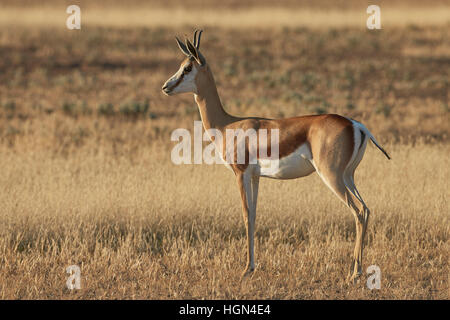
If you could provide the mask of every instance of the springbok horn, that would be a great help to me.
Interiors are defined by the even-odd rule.
[[[197,28],[194,32],[193,40],[193,44],[197,49],[197,34],[198,30]]]
[[[197,61],[200,65],[200,61],[198,56],[198,52],[195,46],[186,38],[186,46],[190,53]]]
[[[197,39],[196,43],[193,44],[195,45],[198,50],[200,46],[200,41],[203,30],[199,30],[198,38]],[[196,32],[198,31],[197,29]]]

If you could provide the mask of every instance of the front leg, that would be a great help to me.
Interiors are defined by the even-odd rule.
[[[240,191],[242,203],[244,223],[245,223],[247,234],[247,265],[242,277],[248,276],[253,272],[255,268],[254,255],[254,238],[255,226],[256,210],[256,206],[258,191],[259,180],[259,176],[253,176],[247,172],[243,172],[236,175],[238,184]]]

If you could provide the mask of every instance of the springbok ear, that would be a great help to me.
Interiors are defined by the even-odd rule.
[[[188,49],[190,53],[194,58],[197,62],[198,64],[202,65],[201,61],[200,60],[198,52],[194,45],[187,39],[186,40],[187,49]]]
[[[176,41],[178,45],[178,46],[183,53],[184,54],[189,57],[191,55],[185,45],[180,41],[178,37],[175,37]]]

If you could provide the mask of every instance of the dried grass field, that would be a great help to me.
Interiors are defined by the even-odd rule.
[[[129,10],[112,0],[104,17],[124,14],[121,19],[90,17],[78,32],[65,29],[65,6],[49,0],[44,9],[17,6],[13,1],[3,1],[0,19],[0,232],[0,299],[449,299],[449,203],[450,157],[449,120],[450,22],[443,17],[446,2],[434,1],[420,22],[398,21],[394,16],[420,11],[420,2],[390,1],[394,8],[382,30],[365,29],[366,4],[346,0],[346,6],[335,8],[333,1],[323,1],[323,7],[309,7],[306,1],[281,0],[279,12],[300,12],[307,9],[322,16],[325,8],[362,13],[362,23],[341,23],[339,16],[323,25],[306,21],[273,27],[282,19],[239,24],[239,19],[215,23],[206,19],[201,50],[212,67],[226,111],[241,116],[285,117],[319,113],[339,113],[363,122],[392,156],[391,162],[370,145],[356,175],[356,184],[371,211],[363,268],[376,264],[381,269],[381,290],[368,290],[365,273],[357,285],[346,282],[356,235],[353,215],[315,175],[292,181],[261,180],[256,232],[256,271],[252,278],[241,281],[240,276],[245,264],[246,241],[238,191],[233,173],[219,165],[174,165],[169,158],[173,147],[169,134],[176,128],[193,129],[193,121],[200,119],[192,96],[165,97],[160,86],[177,68],[182,58],[173,36],[191,33],[196,26],[190,17],[172,26],[157,19],[127,23],[142,2],[133,0]],[[249,2],[250,9],[230,0],[204,8],[219,15],[222,10],[232,17],[232,11],[267,10],[269,1]],[[71,291],[66,288],[67,266],[78,265],[81,269],[81,289]],[[172,9],[181,10],[180,1],[170,0],[166,8],[158,1],[153,5],[169,17]],[[41,17],[61,8],[62,24]],[[89,18],[90,7],[79,1],[83,13]],[[193,1],[193,7],[205,6],[203,1]],[[23,17],[10,24],[6,18]]]

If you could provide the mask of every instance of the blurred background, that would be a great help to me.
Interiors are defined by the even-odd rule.
[[[446,1],[435,0],[427,2],[398,0],[377,2],[381,9],[381,30],[368,30],[366,26],[368,1],[301,1],[288,0],[276,1],[188,1],[169,0],[165,1],[74,1],[16,1],[2,0],[0,14],[1,38],[0,112],[6,113],[8,137],[3,133],[2,138],[14,143],[24,138],[22,127],[27,118],[54,117],[53,112],[64,118],[97,117],[108,116],[123,122],[131,115],[134,122],[152,120],[139,142],[147,143],[171,129],[171,119],[177,118],[173,125],[199,116],[190,97],[169,99],[161,94],[160,86],[177,68],[182,57],[174,41],[174,35],[191,37],[195,27],[204,29],[202,49],[214,72],[222,99],[228,111],[238,115],[257,115],[271,117],[283,117],[312,113],[342,113],[365,122],[382,140],[419,139],[448,140],[448,94],[450,41],[448,36],[450,9]],[[65,26],[67,16],[66,9],[72,3],[81,7],[81,30],[68,30]],[[80,123],[95,135],[99,134],[83,119]]]

